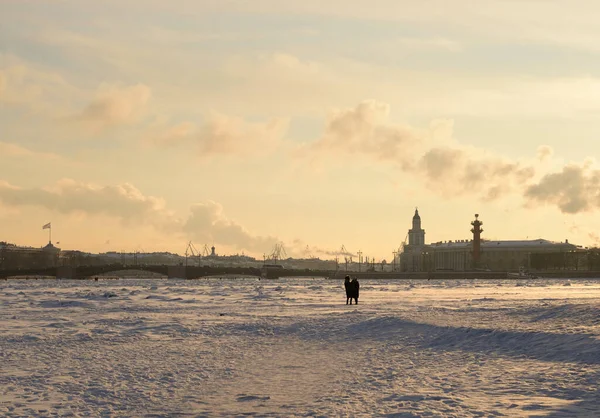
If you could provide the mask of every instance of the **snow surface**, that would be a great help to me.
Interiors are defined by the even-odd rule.
[[[360,305],[346,306],[342,281],[308,278],[277,280],[240,279],[166,280],[129,279],[89,281],[25,280],[0,281],[0,416],[353,416],[436,417],[507,416],[598,416],[600,412],[600,280],[438,281],[362,280]]]

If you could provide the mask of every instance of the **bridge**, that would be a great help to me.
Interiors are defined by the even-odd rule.
[[[11,277],[35,277],[42,276],[60,279],[88,279],[113,273],[122,274],[123,271],[144,271],[161,275],[171,279],[197,279],[207,277],[254,277],[266,279],[273,279],[289,277],[320,277],[332,279],[343,279],[347,274],[360,280],[371,279],[438,280],[457,280],[474,279],[489,280],[510,278],[506,271],[443,271],[421,272],[383,272],[371,271],[363,272],[336,270],[291,269],[279,267],[222,267],[200,266],[166,265],[135,265],[112,264],[95,266],[64,266],[23,269],[8,269],[0,270],[0,279],[5,279]],[[542,271],[536,272],[536,276],[543,278],[600,278],[600,271],[572,270],[561,270],[557,271]]]
[[[161,275],[171,279],[194,279],[206,277],[221,277],[225,276],[250,277],[255,277],[267,279],[275,279],[285,277],[318,277],[333,278],[337,276],[344,277],[341,271],[275,268],[193,266],[171,265],[137,265],[111,264],[110,265],[88,266],[62,266],[26,269],[0,270],[0,278],[17,277],[32,277],[37,276],[54,277],[58,279],[88,279],[112,273],[121,273],[125,271],[144,271]]]
[[[92,279],[99,276],[123,274],[124,271],[143,271],[160,275],[172,279],[196,279],[208,277],[254,277],[266,279],[273,279],[289,277],[322,277],[332,279],[343,279],[346,273],[360,280],[369,279],[403,279],[408,280],[451,279],[507,279],[507,272],[487,272],[475,271],[465,272],[451,271],[429,272],[378,272],[374,271],[360,272],[346,272],[342,270],[324,270],[292,269],[277,267],[224,267],[202,266],[164,265],[139,265],[112,264],[108,265],[88,266],[62,266],[42,268],[0,270],[0,278],[17,277],[54,277],[58,279]]]

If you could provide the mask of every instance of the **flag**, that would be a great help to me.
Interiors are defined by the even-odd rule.
[[[51,223],[46,223],[48,224],[43,225],[42,229],[50,229],[51,227]]]

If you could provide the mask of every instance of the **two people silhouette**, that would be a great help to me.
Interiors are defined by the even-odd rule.
[[[346,293],[346,304],[352,305],[352,301],[354,298],[355,304],[358,304],[359,292],[360,285],[356,277],[350,280],[350,276],[346,275],[345,278],[344,285]]]

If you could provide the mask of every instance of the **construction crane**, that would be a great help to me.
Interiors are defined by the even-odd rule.
[[[193,241],[189,241],[185,251],[185,264],[187,267],[187,261],[189,256],[196,257],[198,265],[199,266],[200,266],[201,260],[201,255],[197,250],[192,242]]]
[[[392,269],[395,270],[396,268],[396,261],[399,269],[400,269],[400,257],[404,250],[407,244],[408,237],[408,233],[407,235],[402,243],[401,243],[396,251],[393,251],[394,256]]]
[[[352,254],[349,253],[346,248],[344,244],[343,243],[340,249],[340,254],[344,256],[345,266],[345,270],[348,271],[348,266],[349,262],[351,265],[352,261]]]
[[[283,242],[278,242],[277,244],[276,242],[274,249],[269,258],[275,263],[280,260],[287,255]]]
[[[405,247],[409,244],[407,243],[408,239],[408,232],[403,241],[399,246],[397,251],[395,255],[396,255],[399,257],[402,252],[403,254]]]
[[[203,249],[203,253],[202,253],[204,257],[206,257],[210,256],[211,253],[209,248],[207,244],[205,244]]]
[[[352,263],[353,261],[353,254],[348,251],[343,243],[340,249],[340,254],[344,256],[347,262]]]

